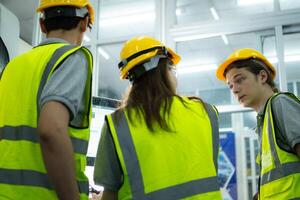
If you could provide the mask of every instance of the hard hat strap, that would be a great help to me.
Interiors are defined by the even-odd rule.
[[[87,7],[77,8],[78,7],[68,6],[54,6],[56,7],[52,7],[45,9],[45,10],[42,16],[42,18],[47,19],[58,17],[78,17],[83,18],[88,15],[88,11]]]
[[[128,62],[129,62],[134,59],[144,54],[151,52],[155,50],[161,50],[163,55],[168,55],[168,51],[167,50],[164,46],[156,46],[158,47],[153,47],[139,52],[135,54],[134,54],[128,58],[121,61],[118,65],[119,69],[120,69],[126,66]]]
[[[147,72],[157,67],[159,62],[161,58],[167,58],[167,56],[165,55],[157,55],[153,57],[148,61],[136,66],[129,71],[127,77],[126,75],[126,79],[129,79],[130,82],[134,82],[136,79],[140,77]]]
[[[251,60],[256,64],[260,66],[265,70],[266,70],[268,74],[272,75],[273,74],[274,76],[274,73],[270,67],[262,60],[257,58],[252,58]]]

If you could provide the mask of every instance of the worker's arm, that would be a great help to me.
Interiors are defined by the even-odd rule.
[[[59,199],[62,200],[79,200],[79,192],[76,181],[76,170],[72,144],[68,134],[68,130],[69,118],[70,118],[68,109],[62,104],[54,101],[46,102],[42,108],[40,114],[38,126],[38,132],[40,139],[41,148],[46,169],[51,180],[54,185],[55,190]]]
[[[299,158],[300,158],[300,143],[296,144],[294,150],[295,148],[295,151]]]
[[[102,196],[101,200],[117,200],[117,193],[112,191],[106,190],[104,190]]]

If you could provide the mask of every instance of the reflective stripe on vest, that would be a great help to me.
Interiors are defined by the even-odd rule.
[[[37,129],[32,127],[26,126],[19,126],[15,127],[9,126],[3,126],[5,127],[0,127],[0,139],[3,139],[17,141],[22,140],[31,142],[35,143],[39,143],[39,137],[37,131]],[[88,145],[88,141],[79,139],[77,138],[72,137],[69,139],[71,139],[73,147],[74,152],[80,154],[84,154],[84,156],[87,152]]]
[[[214,110],[211,105],[207,104],[208,103],[203,103],[205,107],[209,117],[212,129],[213,149],[213,156],[215,167],[217,170],[218,168],[218,162],[219,144],[219,136],[218,138],[219,130],[218,117],[216,113],[217,111]]]
[[[125,163],[126,169],[128,173],[129,178],[129,182],[132,189],[132,200],[159,200],[174,199],[178,199],[195,195],[205,193],[212,192],[220,190],[216,176],[205,178],[184,183],[172,186],[151,192],[146,194],[144,191],[144,186],[142,174],[134,144],[124,112],[122,112],[117,118],[116,113],[111,115],[114,124],[120,147],[121,147]],[[213,157],[217,159],[218,151],[218,144],[216,140],[217,136],[213,138],[213,146],[214,148],[213,153]],[[218,134],[217,124],[212,123],[213,135]],[[212,115],[213,117],[212,109],[207,109],[208,112],[210,112],[209,116]]]
[[[49,179],[48,175],[46,174],[31,170],[23,170],[5,169],[1,169],[0,167],[0,182],[6,184],[19,185],[34,186],[46,188],[52,190],[54,189],[52,184]],[[89,185],[88,181],[77,181],[78,186],[81,193],[85,193],[88,194],[89,192]],[[22,177],[22,180],[19,178]]]
[[[70,50],[76,47],[75,45],[66,45],[57,49],[52,56],[50,60],[47,64],[44,70],[40,83],[38,90],[37,97],[37,111],[38,115],[37,119],[39,119],[39,105],[38,107],[39,100],[45,85],[52,70],[52,69],[57,61],[61,58],[63,54],[64,54]]]
[[[271,170],[261,175],[261,186],[284,177],[287,176],[298,173],[300,173],[300,162],[295,162],[281,163],[276,148],[275,140],[274,136],[275,136],[273,124],[271,120],[271,113],[272,115],[271,108],[271,100],[273,99],[270,99],[267,106],[265,115],[268,119],[267,124],[268,134],[270,149],[274,162],[274,169]],[[279,94],[277,94],[270,98],[273,98]]]

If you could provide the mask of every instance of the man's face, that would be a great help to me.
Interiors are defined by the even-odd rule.
[[[259,104],[260,101],[262,88],[263,86],[255,74],[252,73],[245,68],[232,68],[227,72],[226,76],[226,80],[230,89],[239,103],[246,107],[256,108]]]

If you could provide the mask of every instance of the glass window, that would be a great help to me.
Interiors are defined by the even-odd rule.
[[[262,48],[262,52],[267,58],[275,68],[277,71],[278,67],[278,60],[276,50],[276,42],[275,33],[274,29],[266,31],[262,36],[261,39]],[[279,87],[279,78],[278,73],[275,78],[275,83],[277,87],[278,89]]]
[[[215,71],[219,63],[223,57],[223,55],[227,55],[227,51],[226,46],[222,41],[221,37],[215,37],[198,40],[186,41],[177,43],[177,51],[182,58],[182,61],[177,65],[178,71],[178,93],[183,94],[194,95],[204,99],[209,103],[212,103],[218,105],[230,104],[230,92],[226,84],[221,81],[217,80],[215,75]]]
[[[145,35],[154,36],[155,18],[155,0],[101,0],[100,3],[100,11],[99,30],[98,37],[100,41],[105,41],[120,40],[121,37],[124,41],[138,35]]]
[[[249,193],[248,199],[252,199],[253,195],[251,194],[253,193],[252,188],[252,183],[253,185],[252,180],[248,180],[248,195]]]
[[[1,52],[0,57],[0,79],[1,77],[2,69],[3,71],[5,67],[9,61],[9,53],[7,48],[4,42],[0,36],[0,48]]]
[[[280,9],[282,10],[286,10],[291,9],[300,8],[300,1],[298,0],[279,0],[280,4]]]
[[[98,70],[98,89],[97,94],[101,97],[105,97],[115,99],[121,99],[121,98],[130,82],[126,80],[120,80],[119,73],[118,65],[119,59],[119,54],[122,47],[123,43],[117,43],[119,44],[114,44],[98,46],[97,48]]]
[[[284,36],[284,58],[286,70],[286,79],[291,82],[296,81],[300,79],[300,72],[299,68],[300,62],[300,29],[298,26],[298,32],[294,33],[289,33],[288,31],[288,27],[287,27],[283,30],[286,30]]]
[[[98,8],[97,10],[98,2],[97,4],[96,0],[90,0],[91,3],[93,7],[95,12],[95,16],[94,23],[91,30],[88,29],[85,33],[83,43],[84,45],[88,45],[89,43],[89,45],[94,42],[96,41],[92,41],[92,40],[97,37],[95,37],[97,33],[96,32],[96,26],[97,26],[99,22],[97,18]]]
[[[247,127],[248,129],[255,130],[257,122],[256,121],[256,112],[252,111],[253,112],[244,112],[243,115],[243,121],[245,129]]]
[[[231,98],[229,89],[225,88],[221,89],[215,89],[214,92],[211,92],[211,90],[202,90],[196,91],[196,96],[198,96],[206,102],[208,102],[215,105],[224,105],[228,104],[229,101],[230,103],[230,98]],[[220,98],[221,97],[223,98]]]
[[[288,91],[289,92],[294,93],[294,87],[293,82],[289,82],[288,85],[288,89],[287,87]]]
[[[297,84],[297,94],[296,94],[299,98],[300,96],[300,82],[297,82],[296,86]]]
[[[250,149],[251,151],[250,146],[250,140],[247,136],[245,139],[245,149],[246,153],[245,151],[246,158],[247,174],[247,176],[251,176],[252,175],[251,166],[251,160]]]
[[[259,147],[260,149],[259,144],[257,139],[255,139],[253,140],[254,144],[254,154],[255,152],[254,156],[256,157],[257,156],[259,152]],[[259,176],[259,166],[255,161],[255,164],[256,176]]]
[[[225,128],[231,128],[232,126],[232,122],[231,113],[220,113],[219,116],[219,127],[220,129]]]
[[[252,15],[269,12],[273,12],[273,1],[271,0],[266,1],[238,0],[211,0],[207,1],[191,0],[177,0],[177,10],[176,8],[177,22],[178,24],[182,24],[194,22],[212,21],[221,18],[235,19],[237,16],[241,17],[243,16]],[[215,9],[213,12],[211,8]]]

